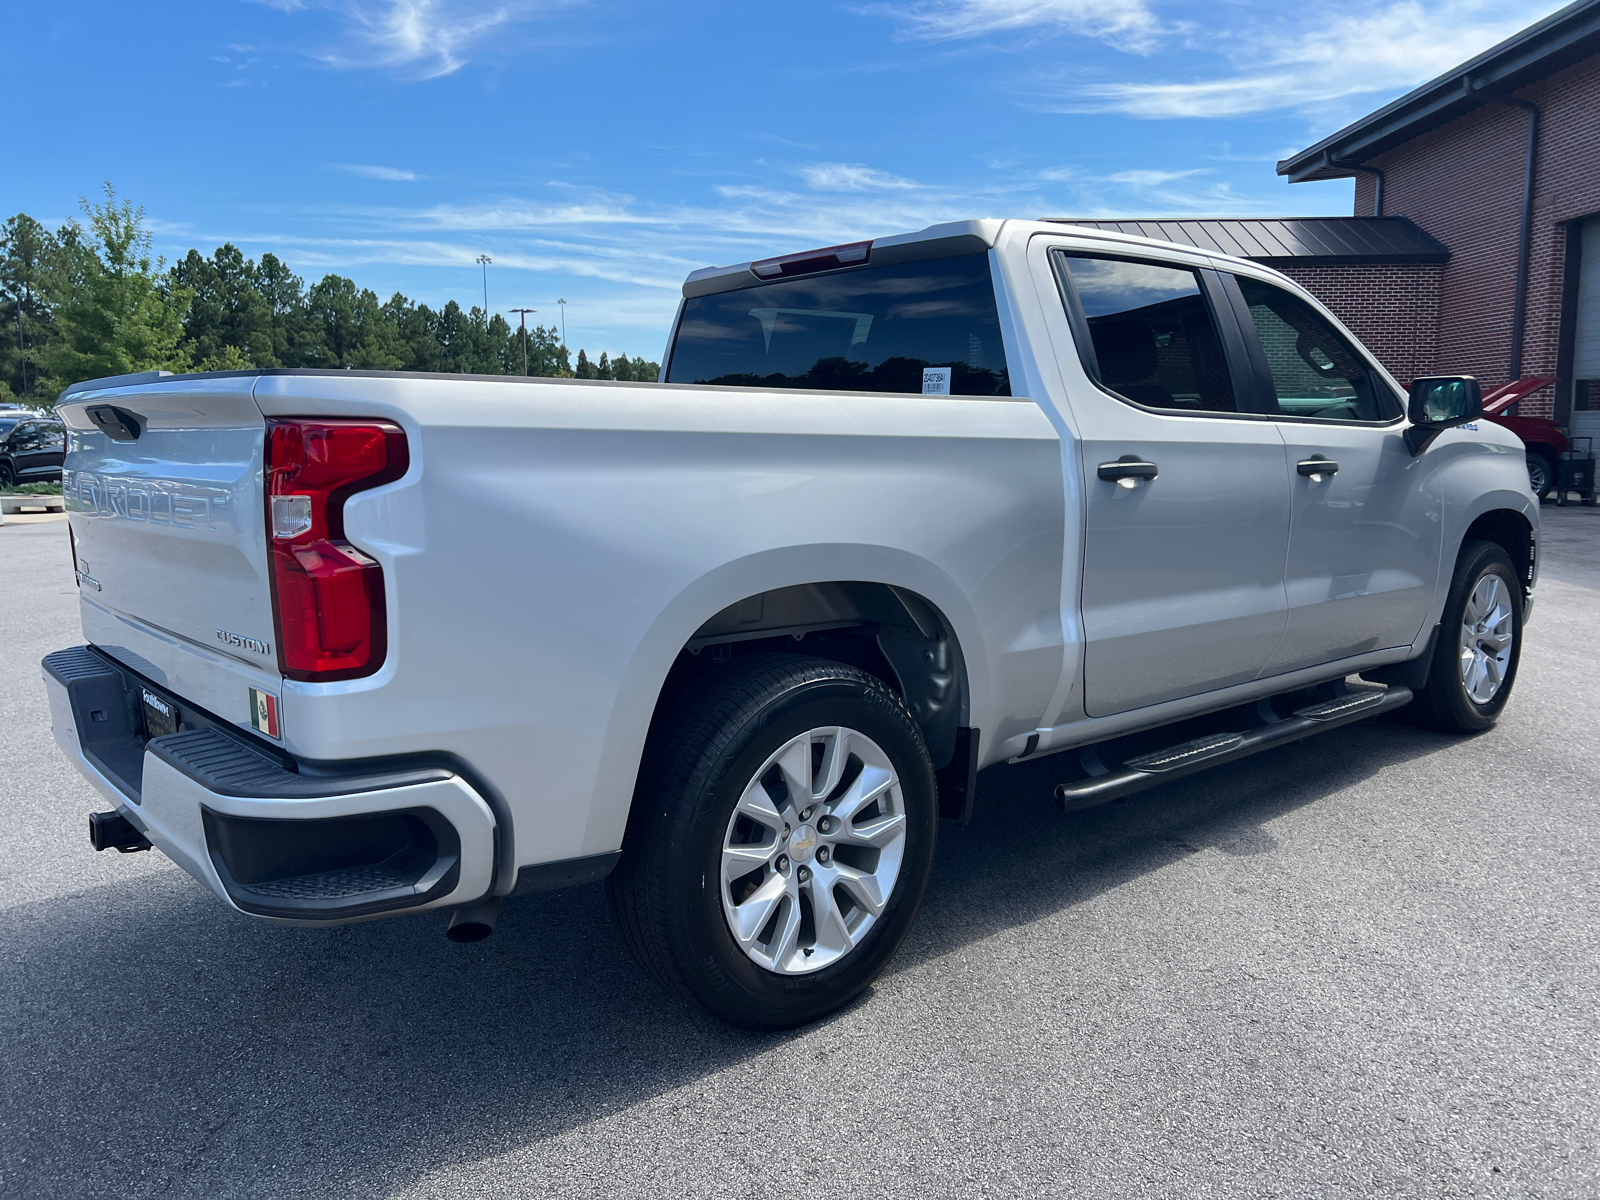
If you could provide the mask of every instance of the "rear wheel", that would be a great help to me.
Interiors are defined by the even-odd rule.
[[[1498,544],[1471,540],[1462,547],[1447,599],[1427,683],[1407,711],[1423,724],[1449,732],[1476,733],[1491,727],[1509,699],[1519,665],[1522,627],[1522,587],[1509,557]]]
[[[867,987],[897,950],[920,904],[932,862],[937,822],[933,772],[918,728],[901,700],[882,681],[851,666],[800,656],[760,654],[713,669],[678,702],[664,698],[677,711],[653,730],[641,770],[622,861],[608,880],[608,898],[631,951],[659,980],[730,1022],[764,1030],[802,1024],[841,1006]]]
[[[1555,486],[1558,476],[1558,470],[1554,462],[1545,455],[1534,451],[1527,451],[1526,456],[1526,464],[1530,482],[1530,487],[1535,498],[1542,500]]]

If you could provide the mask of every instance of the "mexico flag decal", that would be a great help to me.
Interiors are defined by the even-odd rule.
[[[253,727],[258,731],[274,739],[280,739],[278,701],[277,697],[255,688],[250,688],[249,693]]]

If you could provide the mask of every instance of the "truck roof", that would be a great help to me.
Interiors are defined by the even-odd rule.
[[[996,245],[1005,226],[1032,226],[1039,232],[1067,234],[1170,254],[1176,249],[1174,241],[1052,219],[1028,220],[983,218],[930,225],[922,230],[735,264],[702,268],[689,274],[682,288],[686,298],[752,287],[787,274],[811,273],[846,268],[868,261],[868,255],[859,252],[869,247],[871,265],[883,265],[980,252]],[[1185,246],[1186,250],[1199,249],[1208,256],[1231,259],[1235,257],[1216,250]],[[786,264],[805,264],[804,272],[783,270]]]

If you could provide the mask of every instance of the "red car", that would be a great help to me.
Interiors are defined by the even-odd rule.
[[[1512,431],[1524,442],[1531,488],[1536,497],[1543,499],[1554,489],[1557,481],[1559,456],[1568,450],[1569,444],[1564,428],[1554,421],[1542,418],[1506,415],[1506,411],[1520,400],[1548,385],[1557,382],[1554,376],[1533,376],[1516,380],[1490,392],[1483,397],[1483,412],[1485,417]]]

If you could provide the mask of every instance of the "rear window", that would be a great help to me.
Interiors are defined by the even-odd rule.
[[[784,280],[686,300],[666,375],[666,382],[872,392],[945,393],[972,396],[1011,395],[987,253],[967,255]]]

